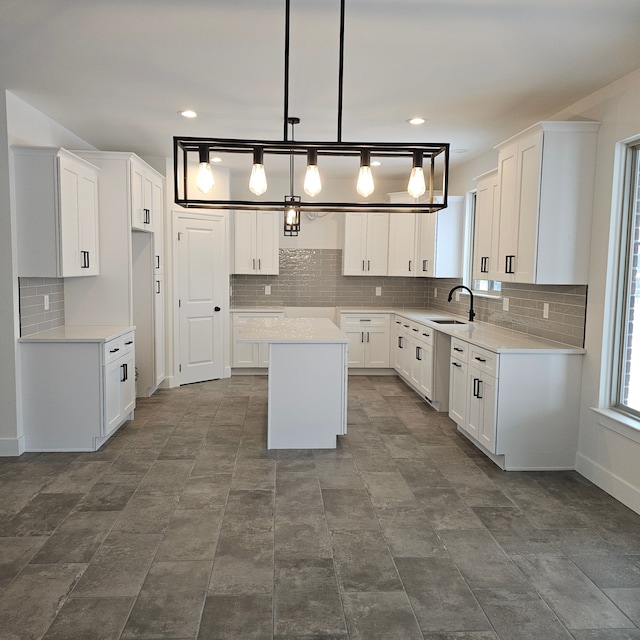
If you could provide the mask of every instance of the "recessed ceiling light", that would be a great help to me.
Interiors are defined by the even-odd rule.
[[[406,121],[409,122],[407,123],[414,125],[420,125],[425,123],[427,119],[420,117],[414,117]]]
[[[470,149],[462,148],[456,148],[451,151],[451,153],[459,154],[463,154],[468,152],[469,150]]]
[[[197,117],[197,113],[195,111],[191,110],[185,110],[177,112],[181,115],[186,118],[195,118]]]

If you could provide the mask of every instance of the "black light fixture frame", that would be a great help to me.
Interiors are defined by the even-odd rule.
[[[290,123],[289,106],[290,0],[285,0],[284,113],[283,140],[256,140],[220,138],[173,137],[173,146],[175,203],[186,208],[226,209],[231,210],[283,210],[283,200],[221,200],[190,196],[188,184],[189,168],[197,166],[197,161],[207,149],[210,154],[217,153],[247,154],[252,157],[258,148],[266,159],[271,155],[284,155],[308,157],[309,152],[315,152],[318,157],[350,157],[361,158],[363,153],[369,153],[372,159],[406,158],[407,180],[417,153],[422,155],[425,165],[425,173],[428,180],[426,194],[422,197],[406,203],[390,203],[382,201],[361,200],[349,202],[341,202],[301,199],[297,206],[304,212],[332,211],[351,212],[402,212],[431,213],[447,207],[449,156],[449,143],[374,143],[342,142],[342,133],[345,0],[340,0],[340,36],[337,138],[336,142],[302,142],[289,139],[288,127]],[[355,192],[356,174],[354,178],[354,198]],[[436,174],[440,183],[436,187]]]

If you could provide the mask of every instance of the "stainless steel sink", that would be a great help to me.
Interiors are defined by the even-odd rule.
[[[431,321],[438,324],[446,324],[461,325],[466,324],[468,323],[454,319],[435,319]]]

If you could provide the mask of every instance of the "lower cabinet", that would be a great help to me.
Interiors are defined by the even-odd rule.
[[[394,352],[394,367],[401,377],[422,396],[432,404],[434,400],[434,357],[435,331],[426,325],[396,315],[394,322],[395,329]]]
[[[70,327],[71,337],[39,338],[30,342],[28,337],[21,341],[20,352],[22,376],[23,420],[26,451],[95,451],[127,420],[132,418],[136,400],[134,332],[130,331],[108,340],[91,337],[96,328],[90,327],[84,331],[79,327]]]
[[[499,354],[459,339],[452,337],[450,358],[449,416],[463,433],[504,470],[546,470],[575,468],[578,432],[580,385],[582,360],[580,351],[568,349],[549,350],[539,349],[507,350]]]
[[[249,320],[257,318],[267,318],[284,317],[284,312],[280,311],[275,311],[271,312],[232,312],[232,331],[233,335],[232,346],[232,367],[237,368],[268,368],[268,344],[264,343],[238,342],[237,338],[239,333]]]
[[[390,314],[386,313],[360,314],[340,313],[340,329],[349,337],[348,352],[348,366],[352,368],[390,368],[390,351],[389,347],[390,329]]]

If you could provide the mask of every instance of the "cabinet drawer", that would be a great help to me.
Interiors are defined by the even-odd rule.
[[[411,335],[412,335],[418,340],[424,343],[429,345],[433,345],[434,339],[434,331],[431,327],[412,321],[410,324]]]
[[[103,363],[106,365],[134,349],[134,332],[130,332],[116,338],[105,342],[103,346]]]
[[[340,315],[340,323],[341,327],[353,327],[366,328],[367,326],[386,327],[389,325],[389,314],[369,314],[361,315],[342,313]]]
[[[468,358],[470,345],[465,342],[455,338],[451,338],[451,358],[464,363],[468,362]]]
[[[469,345],[469,357],[468,362],[476,368],[493,376],[493,377],[497,377],[498,373],[498,365],[499,359],[497,354],[482,348],[473,345]]]

